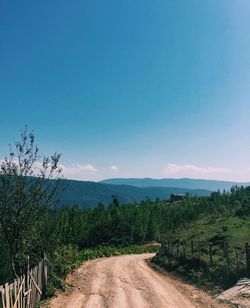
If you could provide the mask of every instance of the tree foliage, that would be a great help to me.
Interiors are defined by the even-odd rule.
[[[53,205],[61,177],[61,170],[58,164],[60,158],[60,154],[56,153],[50,157],[42,156],[36,144],[33,132],[28,132],[27,126],[21,133],[20,140],[15,143],[14,146],[10,146],[10,152],[1,163],[0,176],[0,226],[10,257],[13,272],[16,276],[21,273],[24,265],[27,260],[27,256],[33,253],[40,257],[44,246],[42,242],[44,226],[49,208]]]

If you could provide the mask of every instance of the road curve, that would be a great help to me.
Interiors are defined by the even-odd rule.
[[[148,264],[146,260],[153,257],[155,254],[143,254],[139,255],[126,255],[99,259],[86,262],[70,276],[67,282],[71,287],[65,292],[60,294],[50,302],[49,307],[54,308],[149,308],[183,308],[204,307],[206,306],[200,305],[190,297],[189,290],[184,291],[172,279],[153,270]],[[217,305],[211,305],[205,307],[209,307],[217,307]]]

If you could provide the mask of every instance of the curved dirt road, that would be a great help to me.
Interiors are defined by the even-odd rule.
[[[153,308],[165,308],[169,307],[174,308],[213,307],[218,307],[215,301],[201,291],[177,281],[154,270],[149,266],[146,260],[152,258],[155,254],[144,254],[140,255],[126,255],[99,259],[86,262],[69,277],[67,283],[69,287],[67,291],[60,294],[50,302],[49,307],[56,308]],[[219,305],[219,307],[228,307],[223,305]]]

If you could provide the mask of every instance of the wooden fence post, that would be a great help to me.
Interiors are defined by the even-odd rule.
[[[46,289],[47,279],[47,266],[44,259],[43,261],[40,261],[38,265],[31,269],[30,269],[28,260],[27,273],[15,279],[13,283],[6,283],[2,286],[0,286],[0,308],[34,308],[40,300]]]
[[[167,252],[167,248],[166,241],[164,241],[163,243],[162,241],[161,247],[164,251],[164,254],[168,253]]]
[[[194,247],[193,240],[191,242],[191,253],[193,259],[194,250]]]
[[[47,277],[47,270],[46,257],[44,257],[42,265],[42,291],[45,296],[46,293]]]
[[[5,293],[6,303],[6,307],[9,308],[10,306],[10,301],[9,286],[7,282],[5,285]]]
[[[246,259],[246,271],[247,277],[249,277],[250,279],[250,247],[248,243],[245,243],[245,247]]]
[[[5,308],[6,307],[5,304],[5,294],[4,296],[5,292],[5,288],[4,290],[3,286],[0,286],[1,298],[2,307]]]
[[[210,263],[212,264],[213,263],[212,254],[212,242],[210,242],[209,245],[209,253]]]
[[[199,262],[201,259],[201,246],[199,241],[198,243],[198,254]]]
[[[179,240],[177,240],[177,256],[176,256],[178,260],[179,256]]]
[[[230,271],[230,263],[228,251],[228,244],[225,240],[224,242],[224,256],[226,259],[227,267],[229,273]]]
[[[183,254],[184,259],[186,256],[185,242],[182,242]]]
[[[28,255],[27,273],[27,280],[26,278],[27,286],[27,290],[29,290],[30,286],[30,279],[29,274],[30,270],[29,257]],[[29,308],[30,306],[30,292],[28,292],[27,297],[27,307]]]
[[[171,256],[174,257],[174,242],[172,240],[172,249]]]

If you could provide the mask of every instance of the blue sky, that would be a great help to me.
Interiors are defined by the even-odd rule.
[[[8,144],[18,138],[19,131],[26,124],[33,129],[41,149],[47,154],[57,151],[64,153],[61,161],[67,178],[95,180],[111,177],[188,177],[250,181],[250,18],[250,5],[248,0],[200,1],[134,0],[16,1],[0,0],[0,159],[8,152]]]

